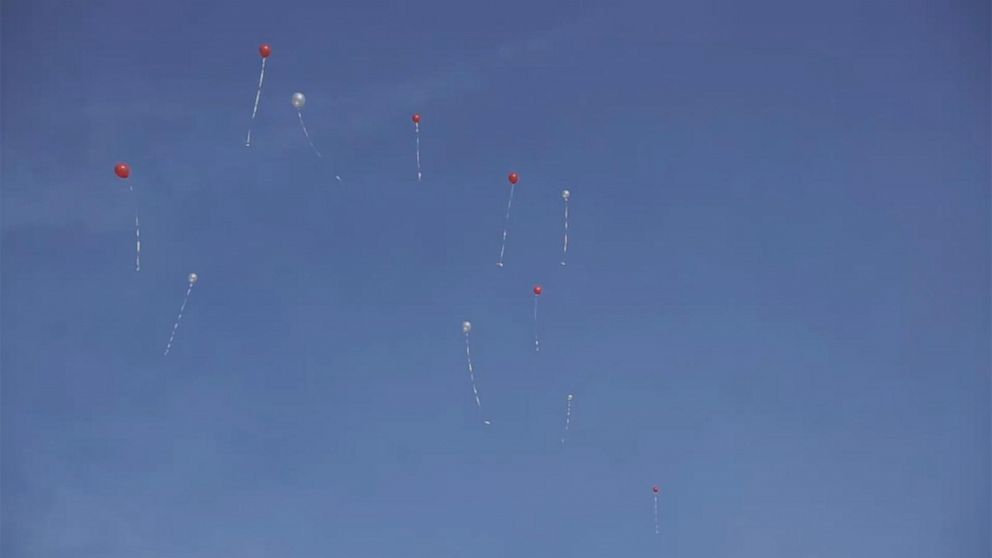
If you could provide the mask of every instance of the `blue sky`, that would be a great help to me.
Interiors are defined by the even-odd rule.
[[[2,555],[12,557],[385,557],[625,556],[986,557],[990,550],[989,174],[990,10],[987,2],[776,1],[620,2],[608,6],[523,2],[167,2],[11,0],[2,12]],[[129,162],[142,220],[143,270],[133,272],[132,198],[112,171],[116,161]],[[242,147],[258,75],[258,43],[273,45],[251,150]],[[483,427],[471,396],[459,324],[472,320],[472,349],[483,406],[493,425]],[[495,267],[510,170],[520,172],[504,269]],[[160,355],[193,271],[201,276],[170,356]],[[559,267],[563,187],[572,191],[569,266]],[[296,89],[308,95],[304,117],[323,160],[309,152],[289,100]],[[542,352],[532,352],[531,284],[542,283]],[[424,183],[416,183],[412,112],[421,112]],[[567,393],[576,394],[568,446],[559,445]],[[650,484],[661,484],[661,536],[654,536]]]

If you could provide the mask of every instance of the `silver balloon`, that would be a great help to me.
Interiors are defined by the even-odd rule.
[[[562,191],[562,198],[567,201],[569,199],[570,195],[570,191],[566,189]]]
[[[472,327],[472,326],[471,322],[467,321],[466,321],[462,323],[463,333],[469,333]]]
[[[573,400],[573,395],[571,394],[570,393],[567,397],[568,402]]]
[[[306,98],[302,92],[297,92],[292,95],[291,102],[296,109],[301,110],[304,106],[306,102]]]
[[[198,279],[198,275],[195,273],[190,273],[188,277],[189,284],[193,284],[197,283]]]

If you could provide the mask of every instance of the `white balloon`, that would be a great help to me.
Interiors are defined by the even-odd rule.
[[[297,92],[292,95],[291,102],[293,106],[299,110],[303,108],[306,102],[306,98],[302,92]]]
[[[567,397],[568,401],[572,401],[573,399],[573,395],[571,394],[570,393]]]
[[[467,333],[471,330],[472,326],[471,322],[467,321],[466,321],[462,323],[463,333]]]
[[[570,196],[570,191],[566,189],[564,190],[563,190],[561,195],[564,200],[568,200]]]
[[[198,275],[195,273],[190,273],[188,277],[189,284],[193,284],[197,283],[198,279]]]

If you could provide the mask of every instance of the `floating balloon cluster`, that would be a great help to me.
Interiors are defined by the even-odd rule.
[[[131,167],[125,162],[115,164],[114,171],[118,178],[127,181],[135,214],[135,271],[141,271],[141,244],[137,197],[131,181]],[[260,72],[244,147],[252,147],[253,126],[259,109],[267,62],[273,51],[271,45],[263,43],[258,48],[261,64]],[[470,383],[477,409],[485,425],[490,425],[492,420],[482,415],[482,407],[472,359],[470,334],[473,327],[471,322],[463,321],[462,328],[465,344],[465,352]],[[511,212],[515,189],[520,180],[518,172],[511,172],[506,176],[510,186],[503,223],[503,228],[497,266],[504,267]],[[187,275],[187,289],[162,355],[167,357],[174,345],[178,331],[193,290],[199,278],[195,272]],[[291,94],[290,103],[296,110],[299,123],[307,143],[317,157],[323,157],[312,140],[303,117],[303,111],[307,100],[305,94],[298,91]],[[570,190],[564,189],[560,192],[564,205],[564,214],[562,240],[561,266],[566,266],[569,243],[569,212]],[[539,299],[545,290],[542,285],[536,284],[532,287],[533,308],[534,350],[538,353],[541,348],[538,324]],[[417,182],[422,182],[423,176],[421,164],[421,124],[423,119],[421,113],[414,113],[411,117],[415,134]],[[574,396],[570,392],[566,398],[566,406],[561,444],[564,449],[571,422]],[[651,489],[654,502],[654,521],[656,534],[660,532],[658,516],[658,500],[661,489],[655,484]]]

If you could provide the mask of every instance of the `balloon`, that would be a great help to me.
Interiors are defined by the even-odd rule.
[[[658,495],[661,489],[655,484],[652,488],[654,504],[654,513],[655,533],[656,535],[660,534],[660,529],[658,509]]]
[[[506,213],[504,219],[504,226],[502,238],[502,242],[500,252],[499,259],[497,263],[497,267],[503,267],[504,263],[504,259],[510,214],[515,186],[520,178],[516,172],[511,172],[508,176],[508,180],[511,184],[511,188],[509,193]]]
[[[481,402],[475,380],[470,348],[470,338],[469,333],[472,327],[470,321],[464,321],[462,325],[464,336],[465,334],[465,349],[468,371],[475,401],[477,405],[477,408],[481,414]],[[489,420],[484,419],[484,423],[488,425],[490,424]]]
[[[192,290],[198,279],[197,273],[190,273],[188,276],[188,283],[187,290],[172,330],[169,340],[163,353],[163,356],[168,356],[174,343],[178,329],[181,323],[185,309],[189,301]]]
[[[301,92],[295,92],[291,98],[291,103],[298,111],[298,117],[302,130],[309,145],[318,158],[321,158],[322,156],[314,144],[310,136],[302,115],[302,110],[305,105],[306,101],[305,95]]]
[[[562,266],[566,266],[568,242],[568,231],[569,213],[568,204],[570,196],[570,192],[568,189],[564,189],[561,194],[564,204],[564,217],[563,240],[563,247],[561,263]]]
[[[565,420],[564,428],[563,433],[561,439],[561,444],[564,449],[567,434],[569,429],[571,410],[573,398],[573,394],[567,394],[567,402]]]
[[[140,235],[140,226],[137,209],[137,204],[135,201],[135,237],[136,245],[135,270],[140,272],[140,254],[141,250]],[[121,179],[128,179],[130,172],[130,168],[128,164],[121,162],[117,164],[116,163],[114,171],[117,177]],[[132,199],[134,199],[134,193],[133,186],[129,184],[129,190],[131,191]]]
[[[254,103],[249,126],[248,133],[246,138],[245,147],[251,147],[252,126],[254,122],[258,109],[260,100],[260,96],[264,80],[266,60],[271,55],[271,48],[268,44],[264,43],[260,45],[258,50],[262,60],[259,79]]]
[[[419,123],[421,122],[421,115],[418,113],[414,113],[411,117],[412,122],[415,124],[416,144],[416,154],[417,170],[418,182],[422,182],[422,175],[420,151]]]
[[[297,92],[292,95],[291,102],[293,106],[299,110],[303,108],[306,102],[306,99],[303,93]]]
[[[540,346],[538,330],[538,297],[542,294],[543,290],[542,286],[538,284],[533,286],[534,302],[534,309],[533,313],[534,321],[534,338],[535,350],[536,352],[540,350]]]

